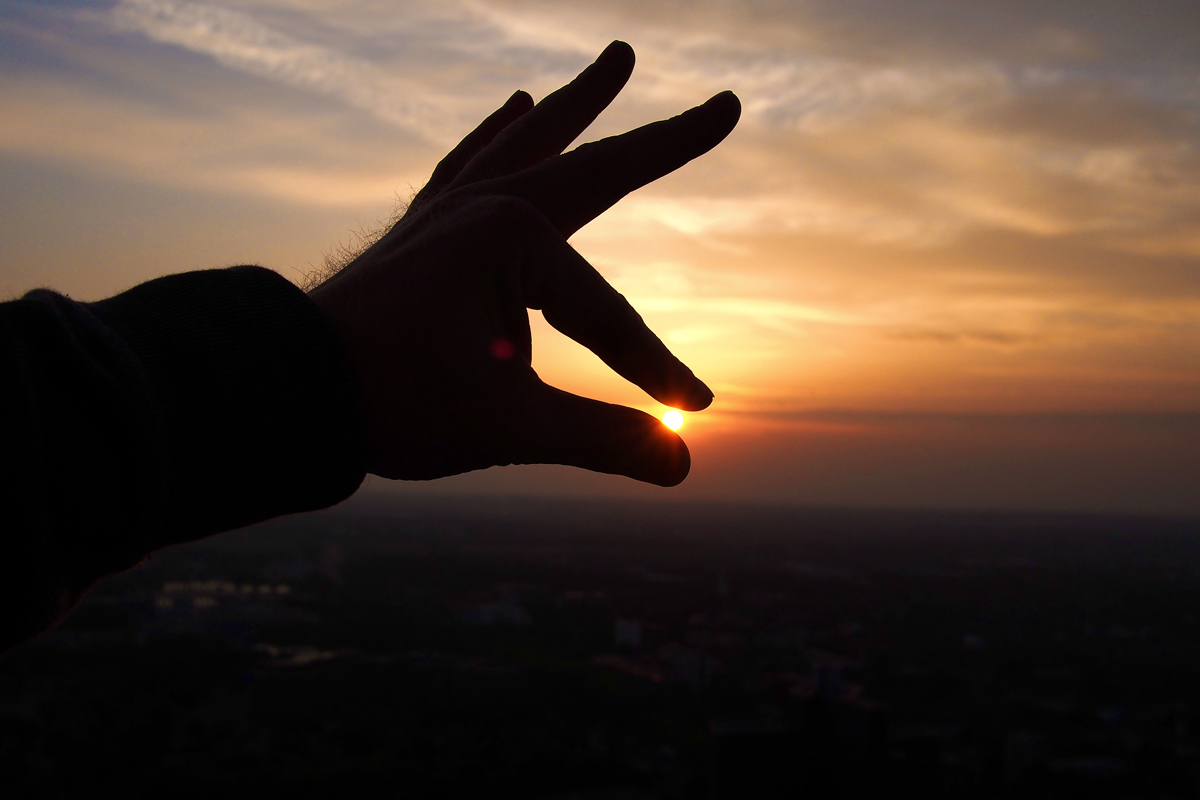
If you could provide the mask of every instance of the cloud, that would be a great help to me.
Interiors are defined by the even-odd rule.
[[[725,199],[683,194],[658,196],[653,191],[631,196],[595,223],[589,238],[653,237],[661,234],[664,228],[686,236],[699,237],[719,248],[722,236],[773,233],[789,234],[800,233],[842,237],[868,243],[924,247],[944,243],[961,226],[952,221],[871,202],[870,198],[844,199],[829,196],[818,191],[798,188],[790,193],[762,192],[746,197]]]
[[[952,424],[968,424],[1029,429],[1061,427],[1065,424],[1075,426],[1112,426],[1171,429],[1185,427],[1200,431],[1200,412],[1073,411],[1061,412],[1024,413],[897,411],[838,409],[821,409],[773,410],[764,409],[739,413],[776,421],[801,423],[812,422],[830,423],[860,428],[923,424],[945,425]]]
[[[1048,25],[1035,14],[1017,10],[995,22],[1045,39],[1053,59],[989,45],[969,54],[945,46],[955,35],[977,35],[974,18],[937,18],[938,3],[918,4],[914,14],[928,22],[922,38],[938,37],[939,48],[874,50],[864,42],[880,32],[880,18],[906,31],[913,23],[877,6],[862,26],[841,25],[851,18],[820,2],[790,9],[767,4],[713,5],[686,15],[665,8],[631,17],[632,5],[514,3],[448,0],[433,9],[409,4],[388,10],[245,3],[246,11],[186,0],[121,0],[102,17],[109,28],[207,57],[229,69],[336,101],[445,148],[489,109],[479,91],[505,74],[516,84],[554,86],[584,64],[610,34],[625,29],[641,46],[641,61],[632,84],[601,126],[640,123],[703,98],[705,89],[735,87],[747,110],[736,137],[669,187],[639,194],[611,214],[653,236],[655,223],[689,235],[802,231],[821,236],[922,248],[943,246],[971,229],[996,229],[1047,237],[1099,231],[1124,250],[1195,253],[1196,237],[1176,222],[1184,203],[1200,211],[1200,168],[1195,150],[1196,114],[1185,84],[1163,86],[1111,75],[1097,54],[1101,37],[1074,16]],[[276,164],[260,173],[288,171]]]
[[[450,118],[443,105],[426,98],[418,82],[400,84],[367,61],[298,39],[260,23],[251,16],[214,5],[184,0],[119,0],[106,19],[116,31],[138,33],[156,42],[177,46],[212,58],[224,66],[284,84],[330,96],[368,112],[382,120],[435,139],[453,135],[448,129]]]
[[[385,202],[398,189],[395,171],[380,168],[378,159],[359,157],[344,144],[373,139],[357,134],[339,142],[326,137],[299,136],[291,119],[268,109],[225,106],[219,124],[112,98],[97,104],[93,95],[74,87],[35,78],[5,84],[4,111],[9,122],[0,131],[0,152],[19,153],[25,158],[51,163],[72,162],[86,172],[103,174],[124,182],[132,181],[228,195],[247,195],[312,206],[337,207],[368,207]],[[322,127],[338,127],[326,121]]]

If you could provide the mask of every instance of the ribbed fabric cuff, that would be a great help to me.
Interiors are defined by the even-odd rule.
[[[360,408],[346,358],[328,321],[302,292],[278,274],[257,266],[179,274],[151,281],[87,308],[123,340],[147,377],[159,419],[167,486],[159,547],[239,527],[279,515],[328,507],[352,495],[364,477],[364,434]]]

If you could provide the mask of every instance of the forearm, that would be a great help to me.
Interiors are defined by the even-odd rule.
[[[329,506],[351,495],[363,478],[363,438],[359,408],[339,344],[319,311],[302,293],[277,274],[258,268],[237,268],[173,276],[144,284],[106,301],[84,305],[42,290],[0,307],[0,371],[5,381],[4,511],[4,559],[0,574],[5,609],[0,651],[60,620],[99,577],[133,566],[152,550],[284,514]]]

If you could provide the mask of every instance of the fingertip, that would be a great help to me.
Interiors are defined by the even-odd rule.
[[[636,475],[632,477],[666,488],[677,486],[685,480],[690,471],[690,452],[686,444],[679,435],[659,423],[659,436],[663,438],[656,450],[655,457],[649,460],[644,476]]]
[[[639,410],[580,397],[542,384],[541,397],[532,404],[527,424],[520,425],[523,454],[514,463],[559,463],[603,473],[621,475],[642,482],[665,487],[678,485],[688,476],[691,464],[690,454],[684,441],[658,418]]]
[[[505,108],[517,109],[521,108],[525,111],[531,110],[535,104],[530,94],[523,90],[516,90],[505,104]]]
[[[702,382],[689,374],[686,381],[679,379],[672,388],[649,386],[642,386],[657,400],[667,406],[689,412],[696,412],[704,410],[712,404],[714,396],[711,390]]]
[[[619,425],[620,434],[605,436],[609,445],[618,443],[612,454],[614,461],[600,470],[622,474],[636,480],[664,487],[671,487],[680,484],[689,474],[691,464],[690,451],[681,437],[656,417],[631,409],[620,409],[619,415],[625,419]]]
[[[741,106],[740,99],[732,90],[725,90],[713,96],[707,103],[718,103],[728,105],[740,111]]]
[[[596,60],[598,64],[603,62],[605,66],[626,63],[631,71],[636,60],[636,56],[632,47],[627,43],[621,40],[614,40],[608,45]]]
[[[680,406],[681,409],[692,412],[705,410],[711,405],[714,399],[714,394],[706,385],[697,380],[696,385],[689,394],[685,405]]]
[[[740,118],[742,108],[740,100],[735,93],[730,90],[726,90],[713,96],[704,104],[705,108],[717,113],[725,120],[730,129],[734,127]]]

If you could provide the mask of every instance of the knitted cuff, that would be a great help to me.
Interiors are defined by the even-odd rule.
[[[119,337],[145,375],[160,436],[165,489],[156,548],[235,528],[283,514],[325,508],[351,496],[364,478],[364,435],[362,418],[347,360],[329,323],[306,295],[278,274],[257,266],[177,274],[148,282],[86,308]]]

